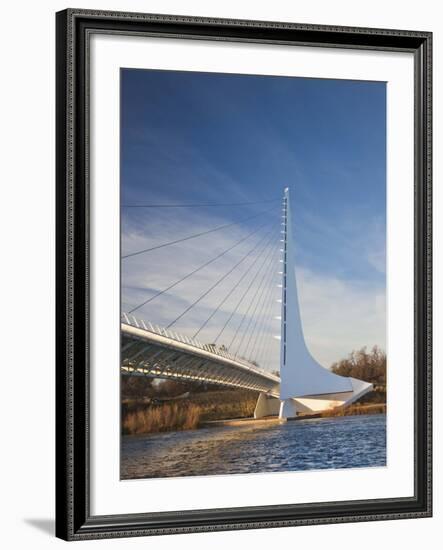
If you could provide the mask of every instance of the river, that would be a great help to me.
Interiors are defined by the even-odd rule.
[[[279,424],[250,424],[243,426],[232,426],[122,437],[121,454],[121,479],[227,474],[262,472],[272,472],[386,466],[386,415],[361,415],[353,416],[290,421]]]

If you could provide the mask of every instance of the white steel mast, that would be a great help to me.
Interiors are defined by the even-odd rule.
[[[296,277],[293,240],[293,232],[289,188],[285,188],[284,192],[282,221],[283,231],[282,263],[281,326],[280,369],[281,382],[280,387],[280,396],[281,402],[280,417],[287,417],[296,416],[297,412],[312,404],[312,399],[316,400],[318,405],[322,402],[341,401],[347,402],[351,397],[355,397],[353,379],[336,375],[322,366],[312,357],[305,342],[300,311]],[[355,381],[360,383],[358,388],[363,391],[362,383],[366,389],[365,393],[371,389],[372,385],[365,382]]]
[[[255,419],[278,414],[281,419],[296,417],[300,413],[314,413],[350,404],[372,389],[371,383],[352,378],[337,375],[322,366],[312,357],[305,342],[298,296],[295,265],[289,187],[284,192],[282,218],[282,256],[280,260],[282,266],[281,301],[280,369],[280,385],[279,398],[267,392],[260,392],[254,414]]]

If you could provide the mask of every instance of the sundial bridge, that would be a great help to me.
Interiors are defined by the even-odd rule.
[[[285,188],[283,197],[278,256],[266,251],[267,236],[260,241],[218,280],[166,327],[160,327],[133,314],[137,310],[185,279],[191,277],[201,269],[236,246],[216,256],[165,289],[158,292],[140,305],[121,315],[121,373],[125,376],[143,376],[154,378],[202,382],[226,387],[247,389],[260,392],[254,414],[256,418],[277,415],[282,419],[295,417],[299,414],[316,412],[350,404],[372,389],[372,384],[349,377],[338,376],[319,364],[309,352],[304,336],[297,289],[289,189]],[[236,269],[262,246],[263,256],[257,255],[254,261],[257,267],[255,280],[267,281],[267,272],[279,266],[281,301],[280,334],[276,335],[280,342],[280,376],[259,366],[244,353],[234,351],[228,346],[204,343],[198,339],[172,330],[171,326],[191,309],[216,286]],[[265,304],[273,298],[266,290],[257,291],[247,322],[239,324],[235,337],[241,338],[243,349],[253,349],[264,333],[262,318],[266,316]],[[202,329],[239,286],[255,274],[246,270],[238,280],[237,286],[230,289],[204,323]],[[238,302],[232,310],[228,323],[240,307]],[[263,351],[261,361],[266,368],[267,352]],[[248,294],[244,293],[240,296],[242,302]],[[180,240],[199,237],[195,235]],[[180,243],[179,238],[171,244]],[[122,259],[135,255],[131,253]],[[243,325],[243,334],[239,329]]]

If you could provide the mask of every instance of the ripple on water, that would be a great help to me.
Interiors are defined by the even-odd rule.
[[[363,415],[345,417],[304,420],[268,425],[231,426],[136,436],[126,436],[122,438],[121,453],[121,479],[245,473],[273,472],[386,466],[386,415]]]

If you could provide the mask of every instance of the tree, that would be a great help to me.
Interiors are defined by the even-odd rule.
[[[374,384],[382,385],[386,385],[386,353],[377,346],[374,346],[370,352],[367,353],[366,346],[357,351],[352,351],[347,358],[334,363],[331,368],[334,373],[342,376],[351,377],[366,381]]]
[[[153,386],[153,379],[147,377],[139,376],[121,376],[121,394],[123,399],[137,398],[150,397],[155,394],[155,389]]]

